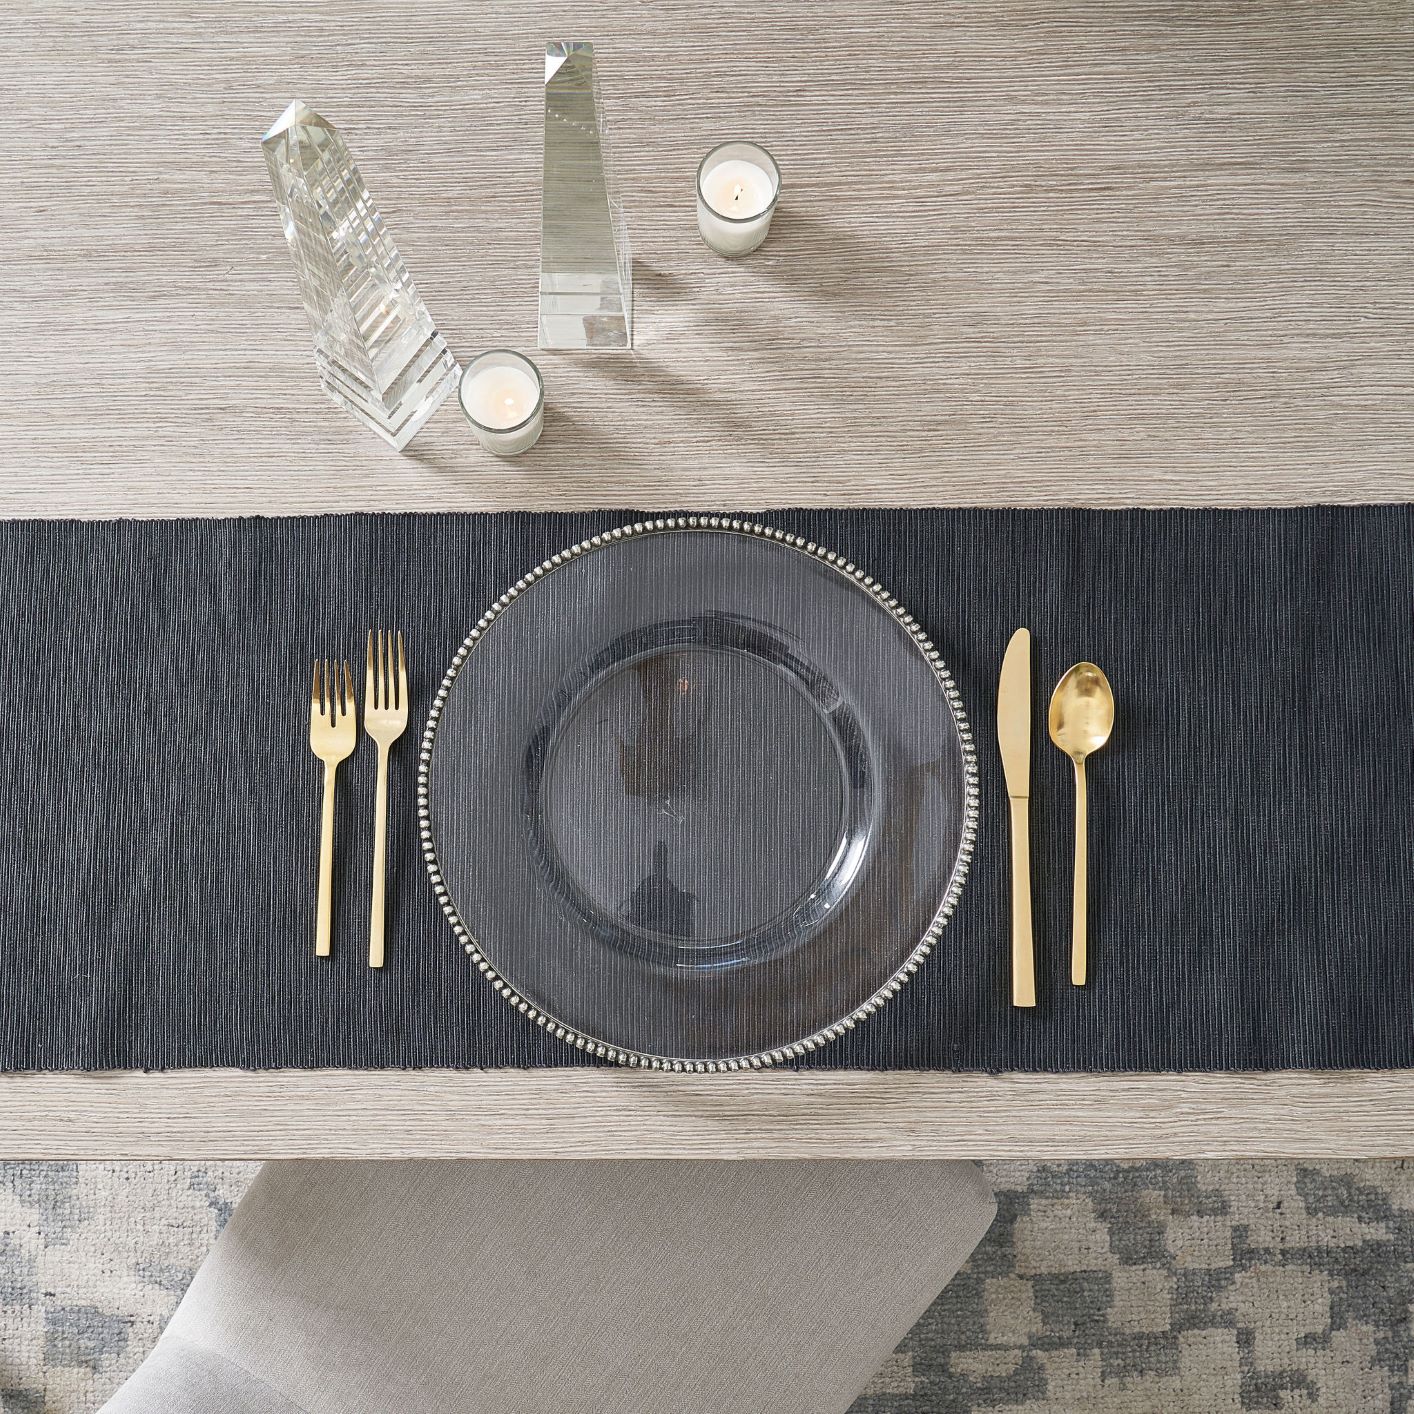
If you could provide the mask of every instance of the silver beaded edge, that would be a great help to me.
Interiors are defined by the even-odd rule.
[[[978,772],[973,738],[960,694],[939,653],[915,620],[884,588],[845,558],[802,537],[757,523],[708,514],[641,521],[597,534],[547,559],[508,589],[481,618],[459,648],[434,697],[420,746],[417,783],[417,809],[421,844],[435,896],[465,953],[503,999],[527,1018],[576,1049],[622,1065],[660,1071],[712,1073],[758,1070],[796,1059],[840,1037],[871,1016],[898,993],[930,953],[956,908],[975,849],[978,825]],[[438,723],[452,685],[474,647],[504,610],[538,579],[587,552],[633,536],[679,530],[697,530],[737,533],[773,541],[814,557],[871,593],[905,628],[940,682],[957,728],[963,753],[966,797],[963,834],[954,871],[937,914],[910,956],[875,994],[841,1020],[787,1047],[723,1060],[682,1059],[625,1050],[570,1028],[524,999],[495,971],[460,917],[447,890],[433,842],[430,819],[429,770]]]

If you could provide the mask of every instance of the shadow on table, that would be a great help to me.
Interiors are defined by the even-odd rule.
[[[642,315],[645,306],[652,307],[660,303],[669,304],[692,299],[698,292],[696,282],[686,277],[665,271],[636,260],[633,265],[634,315],[636,320]]]
[[[830,309],[873,314],[894,321],[923,315],[945,292],[945,278],[914,254],[870,233],[824,221],[812,214],[783,206],[774,218],[768,240],[756,251],[740,259],[782,296],[789,295],[795,303],[813,303]]]
[[[644,397],[660,398],[672,403],[684,419],[683,424],[700,433],[704,425],[730,435],[737,450],[752,450],[762,428],[761,407],[745,404],[732,387],[719,385],[708,376],[687,376],[665,361],[656,350],[636,352],[632,358],[603,360],[595,366],[594,374],[608,384]],[[590,430],[587,424],[577,423],[586,433]]]

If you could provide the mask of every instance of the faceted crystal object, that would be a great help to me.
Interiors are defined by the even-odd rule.
[[[314,339],[316,364],[327,393],[401,451],[457,385],[458,367],[420,297],[344,142],[334,126],[299,101],[291,103],[261,141]]]
[[[632,343],[631,259],[625,215],[610,170],[605,119],[598,86],[593,44],[582,42],[551,42],[546,45],[539,346],[544,349],[628,350]]]

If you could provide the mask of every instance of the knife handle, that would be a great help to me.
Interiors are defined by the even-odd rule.
[[[1012,849],[1012,1000],[1015,1007],[1035,1007],[1035,981],[1030,880],[1029,803],[1027,797],[1009,797],[1011,817]]]

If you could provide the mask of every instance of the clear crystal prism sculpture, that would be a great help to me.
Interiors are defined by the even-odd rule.
[[[626,218],[610,169],[606,123],[598,84],[593,43],[553,42],[546,44],[541,263],[539,307],[539,346],[544,349],[628,350],[632,344],[632,280]]]
[[[415,287],[342,137],[333,125],[298,100],[291,104],[262,138],[262,147],[314,339],[316,364],[328,395],[401,450],[457,386],[458,367]]]

